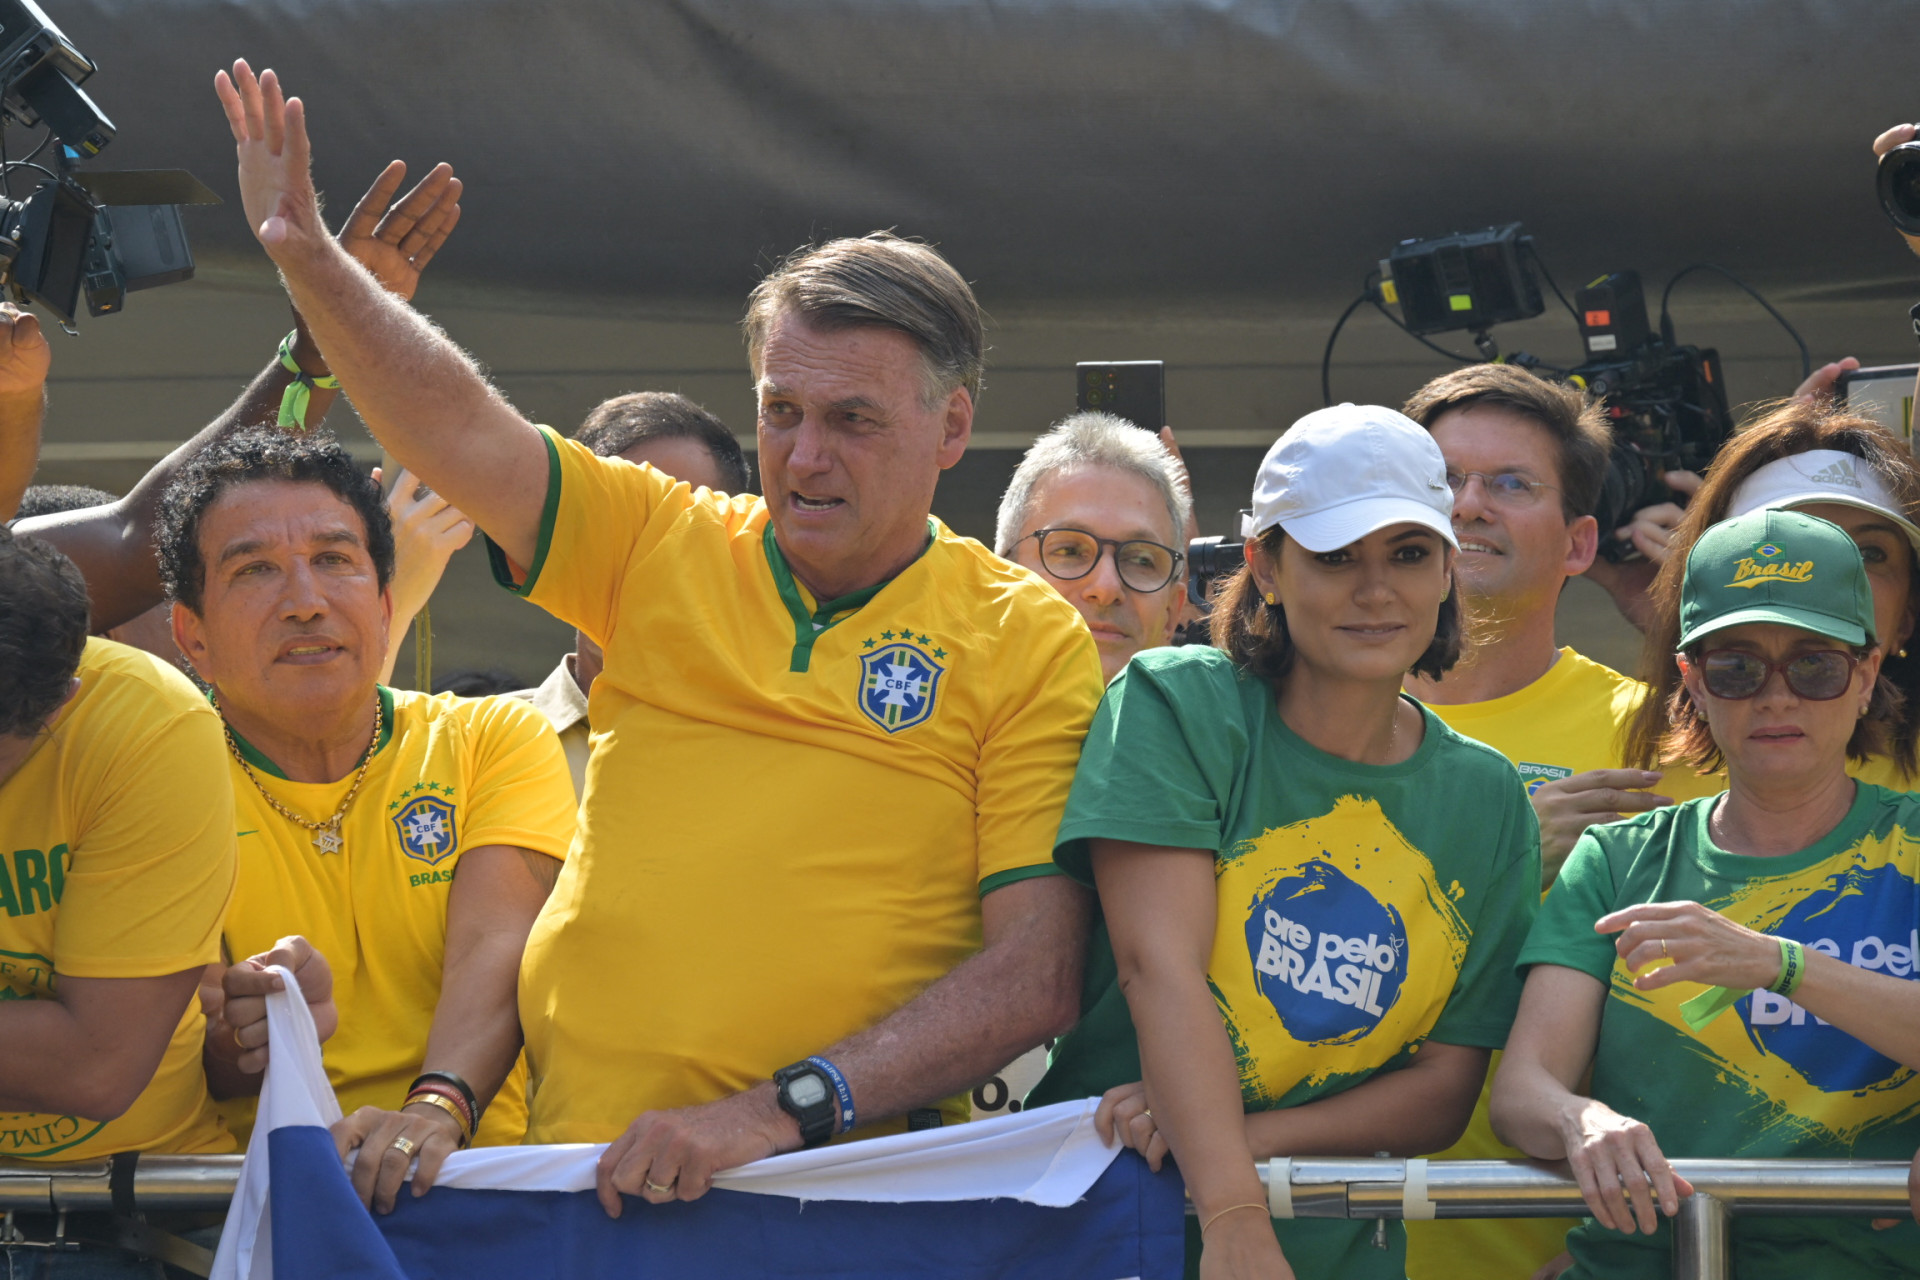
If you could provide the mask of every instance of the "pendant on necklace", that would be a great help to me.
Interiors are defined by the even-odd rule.
[[[317,829],[311,841],[318,849],[321,854],[331,854],[340,852],[343,847],[343,840],[336,824]]]

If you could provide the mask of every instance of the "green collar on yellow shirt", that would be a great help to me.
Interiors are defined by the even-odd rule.
[[[234,744],[242,758],[254,769],[279,779],[288,780],[287,776],[280,767],[229,726]],[[386,747],[392,736],[394,728],[394,703],[393,690],[383,685],[377,685],[376,690],[382,709],[382,726],[380,739],[375,749],[375,754]],[[213,701],[212,694],[208,691],[209,702]]]
[[[790,672],[804,673],[809,670],[812,647],[820,634],[866,604],[892,581],[891,577],[861,590],[821,603],[810,612],[803,594],[776,540],[770,518],[763,532],[763,546],[777,589],[795,625],[795,642],[790,659]],[[938,534],[934,519],[928,518],[928,539],[918,555],[923,555]]]

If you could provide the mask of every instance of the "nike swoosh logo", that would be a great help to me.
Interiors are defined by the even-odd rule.
[[[253,834],[257,834],[259,829],[253,829],[249,830],[236,832],[236,838],[242,837]]]

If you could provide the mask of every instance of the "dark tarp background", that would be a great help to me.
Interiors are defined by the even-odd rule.
[[[229,401],[286,331],[284,300],[239,215],[230,138],[210,88],[213,71],[240,55],[276,68],[310,106],[318,179],[340,217],[386,159],[453,162],[467,184],[464,219],[417,298],[534,418],[568,428],[603,396],[640,388],[685,391],[751,437],[752,401],[735,324],[744,294],[772,259],[807,240],[888,226],[938,242],[976,287],[991,316],[988,383],[968,457],[942,480],[935,510],[963,533],[990,538],[994,506],[1024,443],[1070,408],[1074,360],[1165,358],[1170,416],[1187,447],[1205,531],[1227,530],[1266,443],[1319,400],[1318,365],[1328,326],[1395,241],[1521,219],[1563,288],[1616,268],[1638,268],[1653,290],[1681,264],[1712,259],[1752,280],[1803,329],[1819,360],[1852,353],[1873,364],[1914,359],[1905,307],[1920,294],[1920,270],[1876,208],[1868,141],[1888,124],[1920,115],[1912,70],[1920,7],[1886,0],[1269,0],[199,0],[42,0],[99,71],[86,86],[121,129],[95,168],[187,166],[230,200],[187,215],[201,270],[193,283],[133,295],[125,312],[58,340],[42,477],[120,488]],[[492,589],[475,549],[461,553],[435,606],[441,666],[505,664],[536,680],[566,638],[552,620]],[[1720,347],[1736,402],[1786,393],[1800,378],[1792,345],[1752,303],[1713,279],[1694,278],[1675,299],[1681,339]],[[1335,395],[1395,404],[1446,363],[1365,313],[1341,336]],[[1635,641],[1594,587],[1576,582],[1561,609],[1562,636],[1607,661],[1630,663]],[[1559,311],[1495,332],[1501,344],[1573,364],[1577,337]]]
[[[207,88],[214,67],[243,53],[315,101],[319,179],[345,195],[373,154],[450,161],[484,192],[447,265],[528,285],[735,296],[754,279],[756,261],[808,238],[893,226],[940,241],[980,286],[1001,297],[1343,296],[1394,240],[1521,218],[1567,279],[1626,264],[1655,274],[1700,257],[1725,260],[1767,283],[1856,281],[1898,263],[1873,201],[1865,143],[1882,125],[1920,112],[1911,84],[1920,7],[1881,0],[1266,0],[645,0],[49,0],[57,20],[104,69],[91,86],[123,132],[102,165],[185,164],[232,193],[229,144]],[[242,230],[228,218],[205,239],[237,246]]]

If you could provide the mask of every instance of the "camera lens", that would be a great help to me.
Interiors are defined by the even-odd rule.
[[[1595,515],[1599,526],[1600,552],[1605,559],[1616,561],[1630,554],[1632,548],[1614,539],[1614,530],[1625,525],[1632,519],[1653,479],[1652,473],[1644,457],[1628,443],[1616,442],[1611,450]]]
[[[1900,230],[1911,235],[1920,235],[1920,143],[1907,143],[1893,149],[1880,159],[1877,177],[1877,186],[1880,203],[1887,215]]]

